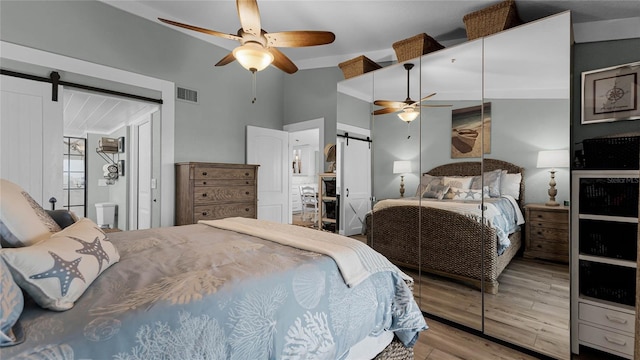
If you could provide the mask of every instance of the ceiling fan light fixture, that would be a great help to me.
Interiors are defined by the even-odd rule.
[[[409,123],[416,119],[419,115],[419,112],[411,108],[407,108],[402,111],[403,112],[398,113],[398,117],[403,121]]]
[[[233,50],[233,55],[235,58],[243,67],[252,72],[261,71],[271,64],[274,60],[274,56],[260,44],[252,42],[248,42],[241,46],[237,47]]]

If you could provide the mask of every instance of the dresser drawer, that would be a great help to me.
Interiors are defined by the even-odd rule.
[[[531,217],[531,218],[527,224],[533,228],[543,229],[547,229],[560,230],[566,232],[567,234],[569,230],[569,226],[568,222],[556,222],[542,221]]]
[[[196,179],[198,180],[193,180],[194,186],[198,187],[203,186],[245,186],[249,185],[253,186],[257,183],[255,179]]]
[[[583,303],[579,303],[579,319],[591,322],[600,325],[631,333],[632,334],[635,328],[635,316],[631,314]]]
[[[256,196],[254,186],[239,186],[235,187],[196,187],[194,191],[194,205],[210,204],[216,202],[250,202],[254,200]]]
[[[255,172],[251,169],[244,169],[204,167],[195,167],[193,176],[195,180],[213,180],[217,179],[234,180],[251,180],[255,179]]]
[[[569,234],[567,230],[556,229],[552,228],[544,227],[538,227],[530,224],[529,235],[531,236],[531,240],[534,241],[534,239],[549,240],[563,243],[568,245]]]
[[[253,203],[234,203],[232,204],[209,205],[197,206],[194,209],[194,222],[201,220],[208,220],[225,218],[230,217],[243,217],[256,218],[255,207]]]
[[[580,341],[583,342],[599,346],[606,349],[630,356],[633,356],[634,346],[634,341],[633,337],[623,335],[584,324],[579,324],[578,335]]]
[[[533,235],[531,238],[529,244],[531,250],[550,253],[565,254],[568,258],[569,250],[569,245],[567,239],[550,239]]]
[[[568,212],[547,211],[535,209],[531,209],[529,212],[529,220],[533,223],[539,222],[546,223],[541,225],[542,226],[552,227],[553,226],[563,226],[563,228],[568,229]]]

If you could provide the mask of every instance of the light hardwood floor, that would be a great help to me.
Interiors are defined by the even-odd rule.
[[[497,359],[530,360],[539,359],[540,357],[527,354],[484,338],[434,320],[427,318],[429,329],[421,333],[414,349],[415,360],[493,360]],[[571,360],[624,360],[618,357],[584,347],[579,355],[572,355]]]
[[[569,270],[567,265],[515,257],[498,279],[500,283],[498,294],[484,294],[484,332],[489,335],[558,359],[570,359],[570,351]],[[482,300],[480,292],[466,285],[424,273],[419,277],[417,273],[406,270],[417,280],[414,293],[423,311],[478,330],[482,328]]]

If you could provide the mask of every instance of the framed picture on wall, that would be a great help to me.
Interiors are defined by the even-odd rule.
[[[483,110],[480,105],[452,110],[451,154],[451,158],[481,158],[481,148],[484,143],[484,154],[490,153],[491,143],[491,103],[485,103]]]
[[[582,72],[582,112],[581,123],[586,124],[624,120],[631,120],[640,119],[639,95],[640,91],[640,62],[636,62],[607,68]]]

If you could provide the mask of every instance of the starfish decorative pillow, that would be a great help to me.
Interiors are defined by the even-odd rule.
[[[16,283],[24,290],[41,306],[52,310],[63,311],[72,308],[74,303],[103,271],[120,259],[117,250],[107,238],[105,234],[93,221],[85,218],[46,239],[32,246],[20,248],[1,249],[0,254],[7,264]]]

